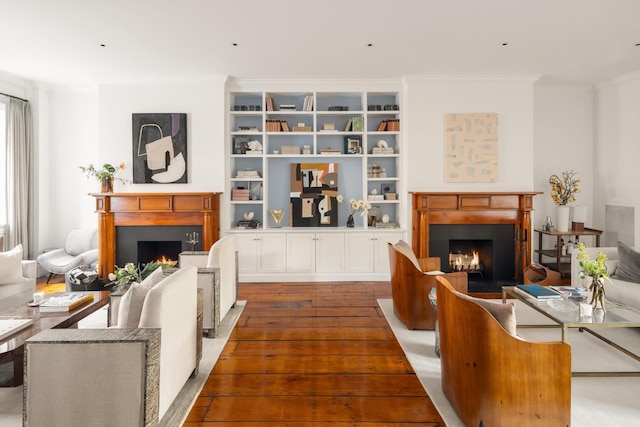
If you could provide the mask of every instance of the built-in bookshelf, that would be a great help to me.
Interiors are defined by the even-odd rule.
[[[246,227],[245,216],[252,216],[262,230],[275,225],[269,214],[270,209],[289,209],[289,164],[300,162],[336,162],[339,166],[339,191],[346,199],[369,199],[379,220],[386,216],[389,222],[383,227],[402,228],[403,201],[397,195],[402,194],[401,165],[401,116],[399,92],[280,92],[229,92],[228,166],[229,176],[226,194],[229,206],[228,222],[225,228],[231,230]],[[339,224],[346,224],[347,212],[339,212]],[[285,228],[289,223],[289,217],[283,221]]]

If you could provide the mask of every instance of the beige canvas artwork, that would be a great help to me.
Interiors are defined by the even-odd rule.
[[[446,182],[474,183],[487,182],[496,182],[498,170],[498,114],[492,113],[454,114],[446,114],[445,123],[445,174]]]

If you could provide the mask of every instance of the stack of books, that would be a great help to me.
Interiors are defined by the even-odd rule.
[[[513,289],[517,292],[526,297],[530,298],[534,298],[538,300],[558,299],[564,296],[558,292],[554,289],[550,287],[537,284],[519,284]]]
[[[233,189],[232,190],[232,200],[237,201],[247,201],[249,200],[250,190],[246,189],[241,189],[235,188]]]
[[[380,121],[377,131],[400,131],[400,119],[389,119],[387,120]]]
[[[94,293],[70,293],[46,299],[39,307],[40,312],[63,312],[70,311],[84,304],[94,300]]]
[[[303,111],[313,111],[313,96],[311,95],[309,95],[305,97],[303,105]]]
[[[246,170],[241,170],[237,171],[236,176],[236,178],[246,178],[244,179],[260,178],[260,174],[258,171],[250,169],[244,169]]]

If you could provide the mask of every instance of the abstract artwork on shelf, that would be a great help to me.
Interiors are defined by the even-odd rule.
[[[498,170],[498,113],[477,113],[475,114],[446,114],[445,125],[445,174],[446,182],[471,183],[477,183],[496,182]]]
[[[160,113],[142,114],[134,113],[132,117],[133,139],[133,183],[187,183],[187,138],[186,113]]]
[[[290,195],[291,215],[291,226],[296,227],[338,227],[338,163],[300,163],[291,165]]]

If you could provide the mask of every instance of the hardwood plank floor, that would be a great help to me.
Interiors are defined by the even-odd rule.
[[[391,298],[389,282],[343,282],[329,283],[240,284],[239,299],[248,302],[231,336],[184,425],[188,427],[217,427],[221,426],[250,427],[266,426],[315,427],[330,425],[334,427],[431,426],[444,427],[444,423],[411,368],[377,304],[377,298]]]

